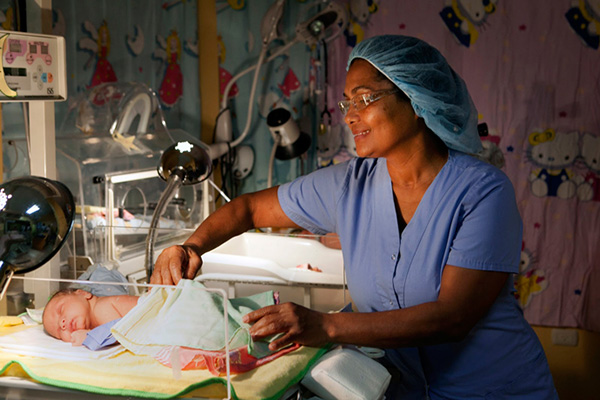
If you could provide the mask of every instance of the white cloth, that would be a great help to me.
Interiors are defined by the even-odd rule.
[[[211,351],[221,351],[225,346],[227,335],[231,350],[244,346],[248,346],[249,353],[259,359],[269,352],[266,342],[253,342],[249,333],[249,325],[242,321],[243,316],[249,312],[274,303],[273,291],[269,291],[244,298],[226,299],[217,293],[210,291],[200,282],[182,279],[175,288],[155,288],[139,300],[136,306],[125,315],[111,330],[116,340],[134,354],[156,357],[167,346],[180,346]],[[225,334],[225,322],[227,322],[228,335]],[[225,315],[225,304],[227,304],[227,315]]]
[[[54,338],[44,332],[43,327],[39,325],[17,332],[0,337],[0,349],[7,353],[62,360],[79,361],[110,358],[124,351],[124,346],[118,345],[104,350],[94,351],[90,350],[83,346],[73,346],[70,344]]]

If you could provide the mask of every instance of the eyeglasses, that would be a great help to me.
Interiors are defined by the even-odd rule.
[[[338,102],[339,109],[344,116],[349,112],[351,106],[354,106],[357,111],[364,109],[373,103],[388,95],[393,94],[399,91],[398,89],[394,88],[392,89],[386,89],[377,91],[370,93],[359,94],[348,100],[343,100]]]

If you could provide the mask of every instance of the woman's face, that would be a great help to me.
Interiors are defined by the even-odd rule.
[[[79,290],[75,292],[67,294],[61,294],[52,298],[45,308],[43,315],[43,324],[46,331],[52,336],[66,342],[70,342],[72,332],[84,329],[91,329],[92,322],[91,309],[88,299],[91,298],[91,293]]]
[[[369,105],[365,108],[357,111],[355,107],[351,106],[344,119],[351,130],[355,141],[357,154],[361,157],[388,157],[405,145],[419,133],[417,122],[418,118],[414,112],[409,101],[403,101],[395,95],[388,95]],[[350,99],[359,94],[369,94],[376,91],[396,88],[388,79],[382,79],[382,75],[367,61],[362,59],[356,59],[351,65],[346,78],[344,94],[345,99]]]

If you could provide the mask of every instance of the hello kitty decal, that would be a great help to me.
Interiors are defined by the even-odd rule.
[[[582,136],[581,144],[580,157],[587,169],[582,176],[582,181],[577,188],[577,196],[580,201],[600,201],[600,137],[587,133]]]
[[[364,39],[365,33],[364,29],[368,24],[369,17],[378,11],[378,4],[373,0],[350,0],[348,7],[349,21],[348,25],[344,31],[344,35],[346,39],[346,44],[350,47],[354,47]]]
[[[531,171],[529,178],[531,192],[538,197],[556,197],[564,199],[572,198],[576,194],[577,186],[577,181],[571,168],[579,154],[578,137],[577,132],[566,133],[556,132],[552,128],[543,131],[531,133],[528,138],[529,144],[527,151],[527,158],[536,168]]]
[[[515,297],[522,309],[525,309],[530,303],[533,297],[544,291],[548,286],[548,281],[543,270],[540,269],[533,266],[535,262],[532,252],[526,248],[525,243],[523,241],[519,269],[519,273],[514,276]]]
[[[587,46],[597,50],[600,46],[600,0],[576,0],[565,14],[565,16],[570,26],[583,42]]]
[[[448,0],[445,7],[439,12],[440,16],[450,31],[462,46],[469,47],[477,41],[479,34],[478,29],[482,28],[487,23],[487,19],[489,15],[495,12],[497,0]]]

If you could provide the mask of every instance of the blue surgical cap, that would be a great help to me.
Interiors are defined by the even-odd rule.
[[[464,82],[458,74],[453,70],[439,51],[425,42],[416,38],[398,35],[383,35],[367,39],[359,43],[350,54],[347,67],[348,70],[352,62],[358,58],[368,61],[408,96],[416,114],[424,119],[427,126],[450,148],[470,154],[478,153],[482,148],[477,128],[478,114]]]

